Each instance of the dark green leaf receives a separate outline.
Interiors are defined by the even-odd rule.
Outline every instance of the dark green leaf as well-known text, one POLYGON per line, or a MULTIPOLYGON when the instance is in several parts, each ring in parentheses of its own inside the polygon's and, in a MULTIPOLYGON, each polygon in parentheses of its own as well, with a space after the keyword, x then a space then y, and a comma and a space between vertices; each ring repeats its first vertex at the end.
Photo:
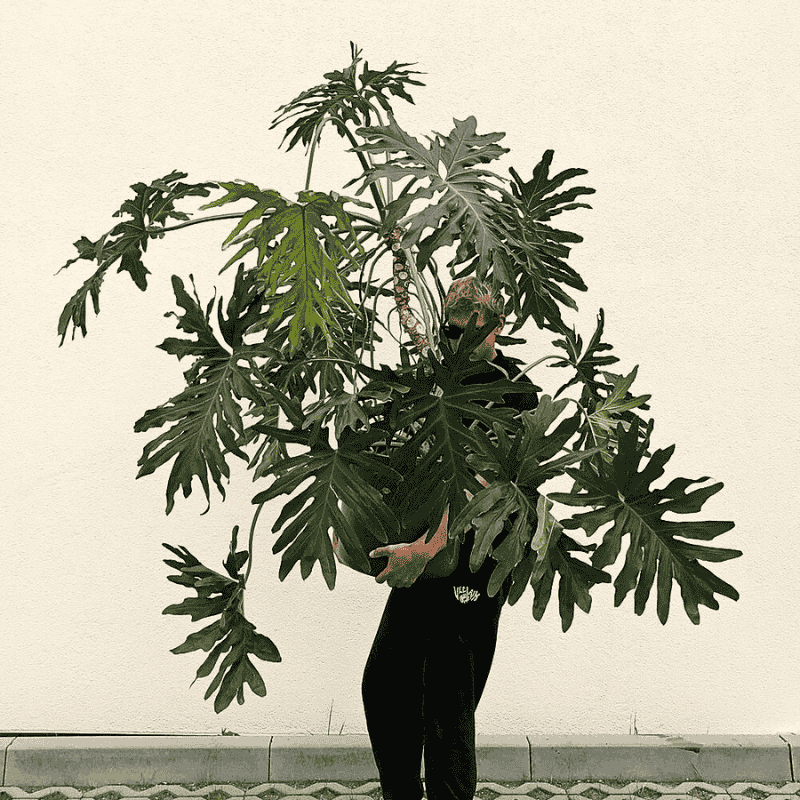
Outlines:
POLYGON ((722 488, 721 482, 686 495, 687 486, 709 479, 690 480, 683 478, 673 480, 666 489, 651 489, 650 484, 661 476, 675 447, 655 451, 640 472, 639 465, 647 452, 648 440, 640 441, 638 419, 626 431, 620 422, 616 435, 620 448, 608 464, 603 460, 568 471, 583 491, 569 495, 552 494, 554 500, 571 504, 600 506, 594 510, 574 515, 569 527, 583 527, 590 535, 607 523, 612 523, 592 559, 594 566, 605 566, 614 562, 620 553, 622 537, 629 534, 630 540, 624 564, 615 581, 615 605, 619 605, 631 590, 636 589, 634 611, 643 614, 656 574, 659 597, 657 611, 662 624, 667 621, 669 606, 669 586, 673 578, 681 587, 685 611, 694 624, 699 624, 698 604, 717 610, 716 592, 735 600, 739 597, 737 591, 697 562, 701 561, 723 561, 740 556, 741 551, 700 546, 675 538, 708 540, 731 529, 733 522, 674 522, 662 519, 665 512, 679 509, 683 513, 699 510, 704 500, 722 488))
POLYGON ((399 224, 406 230, 401 247, 419 246, 417 266, 423 268, 437 249, 461 239, 463 253, 469 244, 474 250, 478 278, 484 278, 492 266, 499 263, 510 269, 509 255, 497 222, 501 204, 490 192, 507 197, 502 186, 487 179, 496 175, 485 169, 476 169, 475 165, 491 162, 509 151, 495 143, 506 135, 502 133, 476 134, 476 117, 454 121, 454 128, 449 135, 436 134, 428 148, 401 129, 390 114, 388 126, 361 128, 358 132, 366 142, 356 150, 374 155, 386 155, 388 160, 371 168, 363 177, 364 182, 359 192, 383 178, 396 181, 408 178, 425 181, 425 186, 403 196, 386 207, 386 228, 399 224), (438 200, 416 212, 407 220, 400 221, 414 201, 431 199, 436 196, 438 200), (435 231, 423 240, 422 233, 429 227, 435 231))
POLYGON ((180 181, 187 173, 174 171, 168 175, 149 184, 139 183, 130 186, 136 197, 125 201, 115 215, 128 217, 94 242, 83 236, 74 245, 78 251, 78 256, 66 262, 62 270, 81 259, 96 261, 98 268, 66 305, 59 319, 58 332, 63 343, 71 321, 73 327, 72 338, 77 328, 86 336, 86 297, 90 294, 95 314, 99 314, 99 293, 103 278, 109 267, 119 260, 118 272, 128 272, 136 285, 142 292, 146 289, 148 271, 141 260, 149 239, 164 237, 160 230, 170 218, 188 219, 187 215, 174 209, 174 202, 188 196, 207 196, 214 183, 185 184, 180 181))
POLYGON ((538 326, 561 332, 566 329, 561 317, 560 305, 577 310, 577 304, 560 284, 583 292, 587 288, 580 276, 565 261, 571 250, 563 243, 583 241, 579 235, 553 228, 544 223, 556 214, 577 208, 590 208, 589 204, 572 202, 580 195, 592 193, 596 190, 586 187, 575 187, 563 192, 550 195, 566 181, 587 173, 582 169, 566 170, 552 177, 547 177, 554 152, 548 149, 534 169, 531 181, 525 182, 512 167, 510 172, 514 181, 511 186, 514 202, 503 208, 503 223, 512 257, 512 270, 502 278, 512 298, 516 319, 511 334, 518 330, 531 315, 538 326))
POLYGON ((201 630, 188 636, 184 643, 171 650, 172 653, 177 654, 189 652, 200 649, 208 652, 222 636, 218 622, 214 622, 201 630))
POLYGON ((405 68, 413 65, 394 62, 383 71, 370 70, 366 61, 363 67, 359 83, 355 69, 361 60, 358 49, 351 43, 352 62, 346 69, 325 74, 326 83, 314 87, 302 93, 291 102, 280 107, 270 129, 293 118, 294 122, 288 127, 281 144, 292 134, 287 150, 291 150, 299 141, 309 146, 318 128, 328 121, 339 121, 335 128, 344 137, 342 126, 344 122, 351 122, 356 125, 369 124, 376 111, 375 101, 387 112, 391 110, 387 93, 413 103, 406 87, 425 85, 409 76, 420 73, 405 68))
POLYGON ((177 490, 181 487, 186 498, 190 494, 194 477, 199 478, 210 506, 209 473, 224 499, 225 493, 222 478, 228 478, 230 473, 222 448, 243 459, 248 459, 235 442, 244 433, 238 400, 245 399, 255 404, 261 403, 261 396, 247 367, 240 363, 247 351, 241 339, 249 318, 258 314, 260 298, 252 275, 239 268, 233 292, 234 305, 228 305, 228 322, 236 320, 238 324, 228 324, 229 345, 234 349, 232 353, 218 341, 209 323, 209 308, 204 312, 196 295, 193 299, 185 290, 181 279, 173 275, 173 286, 178 304, 185 310, 182 316, 175 315, 179 328, 197 337, 196 341, 182 340, 179 352, 175 345, 176 340, 167 340, 160 346, 169 352, 195 356, 196 360, 186 374, 188 385, 181 393, 160 407, 148 411, 135 423, 134 430, 140 432, 173 423, 166 431, 147 444, 139 461, 139 478, 174 459, 167 485, 167 514, 171 512, 177 490))
MULTIPOLYGON (((263 679, 249 660, 248 653, 266 661, 281 662, 281 657, 277 648, 269 638, 256 632, 254 625, 242 615, 242 597, 244 586, 239 581, 229 579, 204 566, 185 548, 178 548, 165 544, 166 549, 181 557, 181 561, 167 560, 168 564, 181 572, 198 594, 198 598, 187 598, 180 604, 168 606, 163 614, 192 614, 192 620, 219 614, 219 619, 201 630, 189 635, 183 643, 171 651, 176 654, 198 650, 211 651, 198 669, 195 680, 210 675, 222 654, 227 653, 205 694, 206 700, 219 689, 214 708, 218 713, 229 705, 234 695, 243 698, 243 683, 247 682, 258 696, 265 696, 266 690, 263 679), (208 590, 204 584, 212 577, 217 582, 211 591, 215 598, 205 594, 208 590)), ((246 551, 236 551, 238 525, 232 535, 225 569, 234 565, 231 559, 240 565, 231 571, 235 574, 244 562, 241 557, 246 551)))
POLYGON ((281 657, 277 648, 271 639, 261 634, 253 633, 251 639, 251 652, 259 659, 268 661, 277 662, 281 662, 281 657))

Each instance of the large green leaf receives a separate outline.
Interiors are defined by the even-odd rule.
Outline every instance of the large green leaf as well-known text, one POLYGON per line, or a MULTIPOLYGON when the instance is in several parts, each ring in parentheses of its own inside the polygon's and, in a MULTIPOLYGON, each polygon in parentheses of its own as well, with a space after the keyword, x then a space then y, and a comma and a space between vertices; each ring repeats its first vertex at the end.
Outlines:
POLYGON ((490 552, 498 563, 490 579, 489 590, 490 596, 497 592, 505 579, 523 558, 529 541, 537 557, 536 568, 538 575, 542 573, 552 537, 553 526, 550 522, 549 505, 543 507, 538 490, 542 483, 563 471, 566 466, 590 457, 598 452, 598 448, 561 455, 566 443, 576 432, 580 418, 574 416, 562 421, 551 434, 546 433, 568 405, 566 399, 554 403, 546 394, 540 400, 535 410, 521 412, 518 430, 509 436, 499 423, 494 423, 496 445, 480 430, 474 431, 481 451, 466 459, 483 477, 492 479, 491 484, 475 495, 452 521, 450 530, 459 531, 468 524, 475 529, 475 543, 470 558, 470 569, 477 572, 490 552), (502 544, 493 551, 492 544, 508 520, 510 531, 502 544), (531 531, 536 524, 537 530, 531 542, 531 531))
MULTIPOLYGON (((441 517, 449 504, 451 516, 456 517, 466 505, 466 491, 475 496, 482 488, 475 478, 475 468, 468 463, 467 455, 481 451, 478 430, 470 427, 474 419, 489 431, 496 425, 514 431, 516 410, 503 405, 503 394, 535 393, 539 387, 502 378, 486 383, 465 383, 465 379, 482 374, 497 374, 486 361, 469 359, 472 349, 489 334, 491 323, 478 330, 475 325, 477 315, 473 316, 454 352, 446 342, 442 348, 442 362, 429 355, 433 374, 427 375, 419 368, 416 373, 392 373, 392 380, 407 387, 407 392, 396 394, 388 407, 387 423, 391 431, 407 431, 409 437, 391 454, 391 462, 420 493, 408 494, 398 513, 411 520, 409 527, 418 527, 415 520, 441 517), (485 407, 488 401, 496 405, 490 409, 485 407)), ((371 371, 379 381, 385 374, 371 371)), ((459 535, 460 528, 453 528, 455 535, 459 535)))
POLYGON ((357 132, 367 142, 355 149, 374 155, 387 155, 386 163, 376 165, 365 173, 359 193, 383 177, 393 181, 410 179, 401 196, 386 207, 386 226, 390 228, 399 223, 406 231, 400 246, 407 248, 418 246, 418 267, 423 268, 437 249, 460 240, 461 260, 469 247, 475 248, 475 263, 473 268, 482 279, 493 266, 509 272, 511 268, 504 234, 498 224, 502 201, 493 196, 509 197, 494 172, 474 166, 493 161, 509 150, 495 144, 505 133, 476 134, 476 117, 454 121, 454 128, 449 135, 436 134, 427 148, 415 138, 401 129, 391 115, 388 125, 362 128, 357 132), (433 199, 437 201, 427 205, 406 219, 401 219, 414 201, 433 199), (414 191, 408 189, 419 181, 428 182, 414 191), (423 238, 426 228, 433 228, 433 233, 423 238))
POLYGON ((139 289, 146 290, 148 271, 142 262, 142 254, 146 251, 148 239, 164 237, 161 231, 169 219, 188 220, 188 215, 175 209, 175 201, 188 196, 207 196, 214 183, 186 184, 181 182, 187 173, 174 171, 168 175, 149 184, 137 183, 129 187, 136 193, 134 198, 125 201, 114 215, 128 217, 94 242, 84 236, 74 243, 79 255, 67 261, 62 270, 81 259, 95 261, 99 267, 67 303, 60 316, 58 330, 63 345, 70 322, 73 327, 72 338, 79 327, 86 336, 86 300, 91 295, 95 315, 99 313, 99 291, 106 272, 116 261, 120 262, 117 272, 127 271, 139 289))
POLYGON ((237 444, 237 437, 243 437, 242 411, 237 402, 245 398, 253 404, 263 403, 263 399, 252 379, 249 363, 242 364, 253 350, 243 342, 244 333, 260 313, 262 295, 252 271, 247 273, 240 265, 226 315, 222 313, 222 299, 218 305, 218 322, 227 348, 219 342, 210 324, 210 315, 214 301, 209 302, 204 312, 196 293, 193 299, 186 291, 182 280, 174 275, 172 281, 177 303, 185 310, 182 315, 174 314, 180 328, 197 339, 167 338, 159 347, 179 357, 194 356, 195 362, 185 374, 187 385, 182 392, 157 408, 149 410, 135 423, 134 430, 139 432, 173 423, 166 431, 147 444, 139 461, 139 478, 152 472, 175 457, 167 485, 167 515, 174 506, 174 496, 180 486, 185 497, 189 496, 194 476, 199 478, 210 506, 209 473, 224 499, 225 492, 221 477, 228 478, 230 473, 222 448, 243 459, 248 460, 237 444))
POLYGON ((322 331, 330 348, 334 346, 329 327, 342 331, 330 304, 335 300, 345 304, 353 313, 357 311, 343 282, 341 270, 358 267, 358 261, 352 252, 362 252, 351 222, 338 196, 309 191, 300 193, 297 204, 286 200, 273 190, 262 190, 250 183, 220 182, 228 194, 204 207, 218 206, 241 200, 255 201, 251 208, 237 224, 222 246, 239 246, 239 250, 227 262, 223 270, 250 252, 256 251, 258 269, 271 298, 271 312, 264 325, 282 323, 289 317, 289 339, 292 351, 300 347, 301 336, 311 336, 317 328, 322 331), (342 237, 323 219, 332 217, 342 237), (246 227, 257 220, 257 225, 246 227))
POLYGON ((738 600, 738 591, 701 565, 698 561, 725 561, 742 555, 741 551, 694 544, 685 539, 710 540, 734 527, 734 523, 721 521, 681 522, 662 519, 666 512, 685 514, 699 511, 707 498, 720 490, 723 484, 719 483, 686 492, 689 485, 708 481, 707 476, 694 480, 679 478, 672 481, 663 489, 653 489, 649 486, 664 474, 664 466, 674 453, 674 446, 655 451, 640 472, 638 467, 647 450, 648 442, 639 440, 639 423, 636 419, 627 431, 619 424, 617 432, 619 448, 610 463, 600 460, 584 463, 579 470, 566 470, 583 490, 579 493, 550 495, 555 501, 574 506, 599 506, 594 511, 576 514, 562 524, 567 528, 584 528, 591 536, 602 526, 611 523, 592 559, 594 566, 601 567, 614 563, 619 555, 623 536, 630 536, 625 562, 615 581, 615 605, 619 606, 629 592, 635 589, 635 613, 643 613, 657 574, 657 613, 662 624, 667 621, 673 579, 680 585, 685 612, 694 624, 699 624, 699 604, 716 610, 720 607, 714 593, 738 600))
POLYGON ((534 593, 532 612, 534 619, 541 621, 551 597, 555 576, 559 575, 559 611, 563 633, 570 628, 574 619, 575 605, 588 614, 592 603, 590 592, 594 585, 612 581, 609 574, 573 556, 572 551, 592 552, 594 545, 582 545, 566 534, 562 525, 551 513, 553 503, 542 494, 537 501, 536 511, 537 525, 526 554, 512 570, 512 582, 508 596, 508 602, 513 605, 519 600, 528 584, 532 586, 534 593))
MULTIPOLYGON (((381 494, 367 479, 398 483, 402 477, 378 459, 364 452, 380 432, 367 432, 367 438, 355 435, 348 429, 343 432, 338 448, 334 449, 327 442, 327 432, 316 423, 311 430, 281 431, 264 426, 264 430, 277 438, 309 446, 309 452, 289 459, 269 469, 280 476, 270 487, 253 498, 253 503, 264 503, 282 494, 291 494, 309 478, 314 479, 310 485, 286 503, 272 528, 273 533, 285 527, 272 549, 275 554, 286 548, 281 560, 279 578, 283 581, 299 560, 303 579, 310 575, 315 563, 319 560, 328 588, 334 589, 336 571, 332 546, 328 531, 331 527, 348 551, 362 556, 357 534, 357 528, 367 528, 384 543, 399 530, 399 522, 384 501, 381 494), (356 526, 351 526, 340 508, 340 503, 353 511, 356 526)), ((359 564, 368 571, 369 564, 359 564)))
POLYGON ((533 317, 538 326, 561 332, 565 328, 558 305, 577 310, 577 305, 563 286, 583 291, 587 288, 579 274, 566 263, 570 250, 569 244, 582 242, 582 237, 572 232, 557 229, 544 223, 561 212, 578 208, 591 208, 588 204, 574 202, 577 196, 594 193, 594 189, 580 186, 559 192, 555 191, 568 180, 587 173, 582 169, 568 169, 552 177, 548 175, 554 151, 548 149, 533 171, 532 179, 526 183, 514 169, 509 169, 514 180, 511 187, 515 203, 504 204, 502 211, 503 222, 513 259, 514 271, 509 279, 504 280, 511 292, 516 318, 511 334, 520 329, 529 317, 533 317))
POLYGON ((233 530, 229 555, 224 564, 228 577, 206 567, 185 548, 163 545, 181 560, 165 559, 165 563, 178 571, 178 575, 169 575, 168 580, 196 590, 197 598, 185 598, 182 603, 170 605, 163 610, 162 614, 189 615, 193 621, 216 616, 220 618, 201 630, 189 635, 183 643, 170 651, 179 654, 201 650, 209 653, 197 671, 195 680, 210 675, 223 653, 227 653, 205 694, 205 700, 219 689, 214 705, 215 711, 220 714, 237 695, 240 703, 244 702, 244 683, 248 683, 252 691, 259 696, 266 696, 266 685, 250 659, 251 655, 263 660, 281 662, 281 655, 272 640, 256 631, 256 627, 244 617, 243 608, 244 579, 239 573, 249 557, 248 551, 236 551, 237 525, 233 530))

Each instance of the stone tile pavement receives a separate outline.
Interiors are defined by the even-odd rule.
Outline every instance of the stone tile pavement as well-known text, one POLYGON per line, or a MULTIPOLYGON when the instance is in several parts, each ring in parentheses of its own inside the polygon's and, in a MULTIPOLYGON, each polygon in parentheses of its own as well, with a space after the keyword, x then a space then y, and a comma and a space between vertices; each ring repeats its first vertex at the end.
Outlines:
MULTIPOLYGON (((11 736, 0 737, 0 800, 244 800, 383 800, 367 735, 332 736, 11 736)), ((800 800, 800 735, 680 736, 648 734, 631 736, 477 736, 476 745, 478 760, 477 800, 800 800)))
MULTIPOLYGON (((198 786, 194 784, 114 785, 98 787, 0 787, 0 800, 126 800, 130 798, 143 800, 312 800, 383 800, 378 781, 303 781, 287 783, 235 784, 213 784, 198 786)), ((700 781, 668 782, 637 781, 519 782, 487 782, 478 783, 475 800, 622 800, 626 798, 641 800, 798 800, 800 796, 800 782, 783 782, 767 783, 751 781, 709 783, 700 781)))

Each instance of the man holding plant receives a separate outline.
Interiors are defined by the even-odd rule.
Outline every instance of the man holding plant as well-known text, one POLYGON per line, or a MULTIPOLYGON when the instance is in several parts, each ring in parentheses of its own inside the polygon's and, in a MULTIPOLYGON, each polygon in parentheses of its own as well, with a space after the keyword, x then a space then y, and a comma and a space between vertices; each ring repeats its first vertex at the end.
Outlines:
MULTIPOLYGON (((420 772, 424 744, 427 793, 429 800, 471 800, 477 787, 474 713, 487 681, 496 645, 499 617, 511 584, 510 574, 495 597, 488 596, 487 585, 495 565, 489 557, 475 574, 468 569, 475 531, 468 527, 455 570, 449 575, 418 580, 434 556, 448 544, 448 508, 434 536, 427 544, 425 533, 414 542, 385 545, 371 550, 370 557, 389 556, 386 568, 375 579, 392 587, 364 672, 362 690, 367 726, 385 800, 416 800, 424 795, 420 772)), ((474 351, 475 356, 499 366, 513 379, 521 370, 495 348, 495 338, 505 323, 502 304, 492 296, 490 289, 473 277, 454 281, 445 300, 446 334, 456 339, 477 311, 480 327, 492 311, 501 315, 499 324, 474 351)), ((536 394, 505 395, 505 403, 520 410, 536 408, 536 394)), ((486 383, 504 376, 499 370, 469 377, 465 383, 486 383)), ((340 545, 335 541, 336 556, 344 563, 340 545)), ((505 534, 501 533, 493 544, 499 546, 505 534)))

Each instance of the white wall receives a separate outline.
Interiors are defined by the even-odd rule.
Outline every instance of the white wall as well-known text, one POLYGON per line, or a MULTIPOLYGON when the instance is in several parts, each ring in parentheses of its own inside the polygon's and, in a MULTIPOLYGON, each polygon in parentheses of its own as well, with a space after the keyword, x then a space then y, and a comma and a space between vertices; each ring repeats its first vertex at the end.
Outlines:
MULTIPOLYGON (((296 570, 280 584, 269 530, 280 505, 262 516, 246 613, 281 648, 282 664, 262 664, 269 695, 217 715, 202 697, 207 681, 188 688, 201 657, 168 653, 197 625, 159 612, 184 594, 166 580, 162 542, 183 544, 212 566, 223 559, 232 525, 248 526, 256 486, 236 467, 225 504, 216 497, 207 516, 198 491, 164 517, 166 471, 135 482, 136 462, 149 436, 132 433, 136 418, 180 391, 182 366, 154 346, 174 333, 170 274, 195 275, 202 298, 211 297, 227 225, 189 228, 151 246, 149 290, 142 295, 126 276, 109 275, 87 337, 57 348, 56 325, 62 306, 90 272, 84 263, 55 276, 79 235, 100 236, 132 183, 182 169, 195 181, 244 178, 290 195, 304 186, 304 154, 277 152, 281 133, 267 130, 275 109, 347 62, 352 38, 375 68, 396 60, 418 63, 428 85, 415 91, 416 106, 395 103, 400 124, 419 136, 475 113, 481 132, 503 130, 512 153, 502 161, 527 176, 546 148, 555 148, 555 167, 587 167, 594 209, 567 214, 570 228, 585 235, 571 260, 590 286, 575 322, 587 340, 601 305, 622 370, 640 364, 637 390, 652 393, 655 446, 678 445, 666 477, 710 475, 727 486, 707 503, 703 519, 735 519, 737 527, 715 543, 744 550, 745 557, 713 567, 742 594, 693 626, 684 615, 676 586, 669 623, 661 628, 652 605, 636 618, 631 599, 615 610, 610 586, 595 589, 593 609, 562 635, 555 600, 540 624, 531 617, 532 592, 504 613, 494 668, 478 714, 479 733, 628 733, 634 712, 639 733, 768 733, 800 729, 797 522, 798 75, 795 44, 800 16, 795 2, 447 2, 363 3, 5 2, 2 12, 2 295, 2 518, 0 603, 0 731, 217 732, 224 726, 240 733, 326 732, 332 700, 331 731, 366 732, 360 697, 361 672, 389 589, 359 574, 340 572, 336 592, 328 592, 317 569, 305 584, 296 570)), ((313 185, 339 190, 358 164, 330 131, 318 151, 313 185)), ((552 350, 549 337, 530 328, 528 345, 510 351, 530 361, 552 350)), ((546 388, 555 384, 544 367, 532 376, 546 388)))

